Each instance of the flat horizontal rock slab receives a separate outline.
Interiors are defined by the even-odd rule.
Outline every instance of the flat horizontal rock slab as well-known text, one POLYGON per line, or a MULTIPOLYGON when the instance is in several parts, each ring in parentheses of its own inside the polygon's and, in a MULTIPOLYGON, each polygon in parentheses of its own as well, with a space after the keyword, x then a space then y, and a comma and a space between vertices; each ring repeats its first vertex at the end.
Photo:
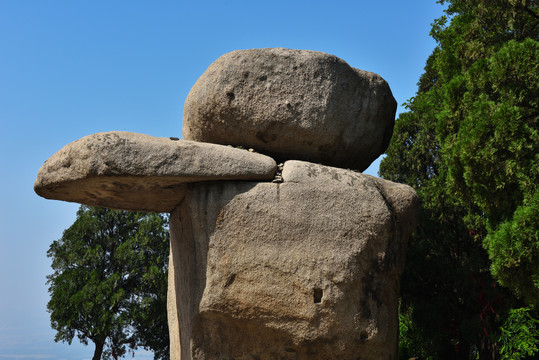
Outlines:
POLYGON ((277 168, 275 161, 267 156, 227 146, 183 140, 174 140, 127 132, 118 131, 93 134, 68 144, 46 161, 39 171, 34 187, 37 194, 45 198, 113 208, 138 211, 171 212, 184 197, 186 183, 223 180, 272 180, 277 168))

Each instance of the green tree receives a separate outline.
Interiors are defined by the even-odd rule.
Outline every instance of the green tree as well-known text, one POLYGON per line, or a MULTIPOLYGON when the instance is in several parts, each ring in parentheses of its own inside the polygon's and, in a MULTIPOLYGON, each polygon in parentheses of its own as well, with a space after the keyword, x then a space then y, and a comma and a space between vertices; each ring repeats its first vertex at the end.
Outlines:
POLYGON ((434 21, 431 33, 438 45, 427 61, 424 74, 420 77, 417 95, 406 103, 409 112, 401 114, 397 120, 392 141, 380 168, 380 173, 384 178, 409 184, 416 189, 422 203, 420 226, 411 240, 407 267, 403 276, 401 309, 406 319, 412 319, 415 337, 421 335, 415 346, 419 346, 434 358, 465 359, 478 355, 481 359, 499 358, 500 350, 496 340, 502 326, 517 309, 529 306, 529 319, 537 318, 539 295, 539 198, 537 185, 539 181, 539 134, 538 124, 539 76, 538 13, 536 0, 452 0, 439 2, 447 4, 446 15, 434 21), (495 284, 506 286, 510 292, 495 284))
POLYGON ((531 356, 539 350, 539 320, 533 318, 530 314, 530 308, 518 308, 510 311, 507 319, 501 329, 501 334, 500 338, 502 359, 513 360, 519 360, 531 356))
POLYGON ((380 171, 384 178, 410 185, 416 189, 422 205, 418 227, 410 240, 405 271, 401 279, 401 319, 401 327, 406 324, 406 331, 401 332, 401 336, 407 336, 401 343, 401 352, 403 360, 415 355, 423 359, 466 359, 472 351, 481 352, 482 358, 489 359, 485 353, 491 352, 493 345, 489 338, 495 324, 495 315, 489 309, 502 307, 499 289, 491 286, 493 282, 488 272, 488 257, 480 243, 474 240, 475 232, 469 230, 463 220, 466 212, 446 191, 441 177, 440 148, 436 140, 436 123, 431 120, 436 108, 436 94, 430 92, 428 96, 416 98, 409 106, 412 111, 400 115, 395 127, 392 143, 380 167, 380 171))
POLYGON ((166 299, 167 265, 169 248, 168 219, 160 214, 119 211, 82 205, 77 213, 77 218, 73 225, 64 231, 62 238, 52 243, 47 253, 52 260, 53 274, 47 277, 51 298, 47 306, 50 313, 52 328, 57 331, 55 340, 71 343, 75 335, 86 345, 91 341, 95 344, 93 360, 99 360, 103 356, 116 359, 123 356, 129 348, 133 350, 140 346, 155 352, 155 358, 168 358, 168 332, 166 316, 166 299))

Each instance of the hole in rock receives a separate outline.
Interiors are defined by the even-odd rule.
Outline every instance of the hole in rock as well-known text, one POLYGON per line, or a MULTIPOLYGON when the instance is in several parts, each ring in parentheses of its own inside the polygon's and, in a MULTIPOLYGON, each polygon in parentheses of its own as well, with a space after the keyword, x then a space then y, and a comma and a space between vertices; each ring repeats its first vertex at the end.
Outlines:
POLYGON ((360 334, 360 339, 363 341, 367 340, 369 336, 367 332, 368 331, 362 331, 360 334))
POLYGON ((235 280, 236 274, 232 274, 227 280, 224 286, 225 288, 230 286, 235 280))
POLYGON ((321 303, 323 295, 323 293, 322 289, 319 288, 315 288, 313 292, 313 297, 314 303, 321 303))

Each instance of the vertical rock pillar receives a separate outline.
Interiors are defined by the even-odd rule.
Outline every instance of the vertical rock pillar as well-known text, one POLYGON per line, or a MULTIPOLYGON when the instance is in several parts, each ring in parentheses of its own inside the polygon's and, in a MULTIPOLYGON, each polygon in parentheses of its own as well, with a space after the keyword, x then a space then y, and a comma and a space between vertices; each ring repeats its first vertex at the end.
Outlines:
POLYGON ((400 273, 403 267, 406 240, 414 226, 417 201, 414 191, 410 188, 351 171, 300 161, 289 161, 284 164, 282 183, 260 182, 225 182, 192 184, 182 202, 171 215, 171 294, 169 310, 172 344, 180 343, 180 348, 172 349, 172 359, 396 359, 398 328, 397 309, 400 273), (174 329, 179 320, 179 333, 174 329))

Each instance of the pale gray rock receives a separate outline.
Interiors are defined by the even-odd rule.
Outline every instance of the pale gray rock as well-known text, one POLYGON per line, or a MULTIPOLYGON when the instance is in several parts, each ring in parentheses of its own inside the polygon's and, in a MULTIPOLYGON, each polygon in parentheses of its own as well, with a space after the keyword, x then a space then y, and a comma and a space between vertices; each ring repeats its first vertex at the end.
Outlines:
POLYGON ((344 61, 332 55, 320 52, 277 48, 237 50, 224 55, 215 61, 197 81, 190 92, 185 103, 183 123, 183 137, 188 140, 250 147, 281 160, 299 159, 363 171, 387 148, 392 133, 396 108, 396 102, 386 81, 376 74, 352 68, 344 61))
POLYGON ((278 167, 273 159, 264 155, 226 146, 182 140, 175 141, 168 138, 159 138, 146 135, 120 131, 92 134, 67 145, 46 161, 39 171, 34 188, 37 194, 46 198, 128 210, 142 211, 171 212, 183 198, 186 189, 185 184, 192 182, 226 180, 272 180, 278 167))
POLYGON ((284 164, 282 183, 260 182, 218 182, 189 184, 185 198, 171 215, 171 247, 168 308, 171 337, 171 358, 176 360, 209 359, 319 359, 362 360, 397 359, 398 318, 397 313, 399 277, 403 268, 407 239, 415 224, 418 201, 412 188, 351 171, 299 161, 289 161, 284 164))

